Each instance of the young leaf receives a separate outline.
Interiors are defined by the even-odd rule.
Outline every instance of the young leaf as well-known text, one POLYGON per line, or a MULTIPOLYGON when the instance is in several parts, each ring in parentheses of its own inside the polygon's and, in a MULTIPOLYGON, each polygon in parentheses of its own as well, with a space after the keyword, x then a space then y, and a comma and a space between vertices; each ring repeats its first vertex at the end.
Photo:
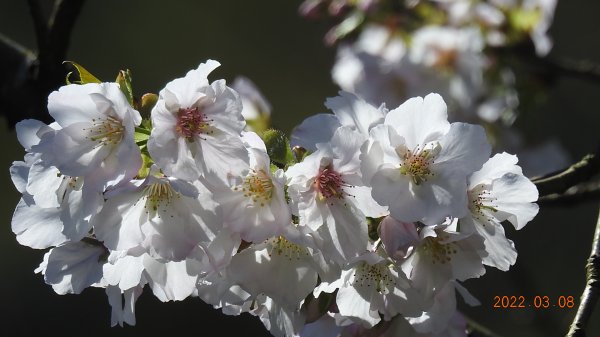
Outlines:
POLYGON ((75 70, 68 73, 65 80, 67 84, 76 83, 76 84, 97 83, 101 83, 101 81, 93 75, 80 65, 72 61, 64 61, 63 64, 67 64, 74 68, 75 70), (79 79, 71 81, 70 79, 74 74, 79 79))
POLYGON ((123 92, 127 99, 129 103, 133 106, 134 104, 134 96, 133 96, 131 73, 129 69, 127 70, 120 70, 115 82, 118 83, 121 90, 123 92))

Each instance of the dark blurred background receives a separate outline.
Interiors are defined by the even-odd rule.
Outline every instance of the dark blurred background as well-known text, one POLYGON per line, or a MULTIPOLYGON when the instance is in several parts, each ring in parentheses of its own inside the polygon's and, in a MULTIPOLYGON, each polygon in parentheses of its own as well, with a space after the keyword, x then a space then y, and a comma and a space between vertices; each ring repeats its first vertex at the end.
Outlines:
MULTIPOLYGON (((237 75, 244 75, 253 80, 273 106, 273 126, 287 132, 309 115, 325 111, 324 100, 339 91, 329 78, 336 51, 325 46, 322 38, 328 28, 325 23, 305 20, 298 15, 299 0, 223 1, 147 1, 87 0, 76 23, 67 58, 84 66, 102 80, 112 81, 120 69, 131 69, 135 93, 158 92, 168 81, 181 76, 210 57, 223 65, 210 75, 211 80, 225 78, 230 84, 237 75)), ((0 120, 1 164, 5 173, 0 175, 0 186, 3 196, 0 212, 0 255, 3 259, 0 277, 0 336, 126 336, 167 334, 173 336, 270 336, 256 318, 248 315, 237 317, 226 316, 194 298, 181 302, 159 303, 148 288, 138 301, 136 309, 137 323, 136 327, 110 328, 110 310, 103 289, 87 289, 80 295, 58 296, 33 271, 39 264, 44 253, 18 244, 10 228, 11 216, 19 197, 10 180, 8 169, 13 160, 21 160, 24 152, 4 119, 0 120)), ((589 201, 576 206, 544 207, 536 218, 521 231, 507 230, 507 236, 515 241, 519 254, 516 265, 507 273, 491 269, 482 278, 466 281, 465 286, 482 302, 481 306, 463 309, 468 316, 502 336, 565 336, 576 309, 492 309, 494 295, 522 295, 531 300, 534 296, 574 296, 577 304, 585 282, 585 266, 598 213, 597 201, 589 201)), ((560 141, 574 160, 595 149, 599 142, 600 110, 597 103, 600 84, 562 77, 548 93, 549 100, 536 110, 527 112, 517 123, 531 142, 554 137, 560 141)), ((551 56, 600 61, 600 3, 592 0, 569 1, 563 0, 558 3, 552 33, 555 43, 551 56)), ((34 30, 26 2, 19 0, 0 0, 0 32, 31 49, 35 49, 34 30)), ((600 307, 592 319, 588 336, 600 336, 600 307)))

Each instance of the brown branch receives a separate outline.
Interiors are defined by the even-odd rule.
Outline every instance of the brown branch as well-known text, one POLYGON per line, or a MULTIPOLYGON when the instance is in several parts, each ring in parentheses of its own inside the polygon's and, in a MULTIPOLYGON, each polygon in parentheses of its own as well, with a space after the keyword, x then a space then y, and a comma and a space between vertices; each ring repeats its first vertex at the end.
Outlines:
POLYGON ((586 327, 590 319, 595 306, 600 298, 600 281, 599 277, 600 271, 600 214, 599 216, 594 235, 590 257, 586 266, 587 275, 586 276, 587 281, 580 302, 577 312, 568 332, 566 337, 582 337, 586 336, 586 327))
POLYGON ((594 182, 592 183, 582 184, 570 188, 562 194, 550 194, 539 198, 537 203, 541 206, 569 206, 585 202, 598 201, 600 200, 600 182, 594 182))
POLYGON ((577 185, 590 179, 600 171, 600 157, 597 152, 596 154, 589 154, 583 157, 580 161, 561 171, 555 172, 549 174, 532 180, 538 189, 540 198, 543 197, 554 194, 561 194, 573 186, 577 185))
POLYGON ((588 60, 553 59, 549 58, 539 58, 539 61, 543 66, 557 74, 570 77, 596 82, 600 83, 600 65, 588 60))
POLYGON ((56 0, 54 8, 47 21, 48 30, 43 42, 39 49, 40 67, 40 76, 43 80, 47 76, 49 80, 59 78, 61 83, 63 83, 66 70, 63 64, 65 60, 70 40, 70 36, 76 20, 83 6, 84 0, 56 0))
POLYGON ((4 58, 8 56, 11 66, 0 66, 0 109, 0 113, 4 115, 11 129, 20 119, 33 118, 46 122, 52 122, 47 110, 47 96, 63 84, 67 71, 63 62, 66 58, 71 32, 85 0, 58 0, 54 2, 54 6, 50 11, 43 7, 49 2, 37 0, 28 0, 31 15, 33 19, 37 45, 37 57, 31 52, 10 39, 0 35, 0 54, 4 58), (44 14, 50 12, 48 16, 44 14))

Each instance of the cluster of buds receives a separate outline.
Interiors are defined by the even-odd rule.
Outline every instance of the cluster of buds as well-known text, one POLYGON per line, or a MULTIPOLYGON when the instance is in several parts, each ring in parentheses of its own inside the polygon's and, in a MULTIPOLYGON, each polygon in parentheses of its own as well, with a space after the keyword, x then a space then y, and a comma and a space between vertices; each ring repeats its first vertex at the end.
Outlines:
POLYGON ((446 102, 436 93, 410 98, 392 110, 372 104, 344 90, 324 103, 332 112, 311 116, 295 128, 289 140, 282 132, 263 128, 271 107, 247 80, 239 92, 227 86, 225 80, 208 81, 208 76, 220 63, 210 60, 169 83, 157 94, 133 95, 130 72, 121 71, 116 82, 101 82, 76 64, 79 81, 64 86, 49 95, 48 109, 55 122, 48 125, 36 120, 24 120, 16 125, 18 138, 26 152, 24 161, 15 161, 9 170, 15 186, 22 196, 14 212, 12 228, 19 243, 37 249, 49 249, 37 270, 58 294, 79 293, 88 287, 104 288, 112 309, 112 325, 135 324, 135 302, 146 288, 162 301, 179 301, 193 296, 233 316, 245 312, 256 315, 274 336, 406 335, 417 336, 466 335, 466 323, 456 306, 457 290, 469 305, 478 303, 459 282, 484 275, 487 266, 506 271, 516 262, 517 253, 513 242, 505 237, 503 225, 510 223, 518 230, 536 216, 538 191, 517 165, 517 157, 504 152, 493 154, 482 126, 448 121, 446 102), (263 130, 254 132, 243 116, 262 116, 263 130))

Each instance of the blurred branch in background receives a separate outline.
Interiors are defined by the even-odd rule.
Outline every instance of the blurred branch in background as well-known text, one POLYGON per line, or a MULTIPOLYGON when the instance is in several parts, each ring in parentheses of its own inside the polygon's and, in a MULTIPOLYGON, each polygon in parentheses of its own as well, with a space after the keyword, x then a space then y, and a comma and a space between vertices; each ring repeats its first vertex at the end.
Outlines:
POLYGON ((18 43, 0 33, 0 54, 5 62, 0 63, 0 113, 5 117, 10 128, 22 119, 33 118, 47 122, 51 120, 46 107, 48 94, 64 83, 66 68, 63 62, 66 58, 72 29, 84 3, 84 0, 56 0, 51 8, 46 8, 49 2, 38 0, 28 0, 30 10, 34 25, 37 44, 37 53, 29 50, 18 43))
POLYGON ((569 77, 584 80, 598 84, 600 84, 600 65, 589 60, 577 60, 562 57, 558 58, 554 56, 540 56, 536 54, 533 44, 528 41, 522 43, 510 46, 492 48, 495 54, 505 57, 516 56, 520 62, 529 67, 529 71, 537 73, 552 81, 560 77, 569 77))

